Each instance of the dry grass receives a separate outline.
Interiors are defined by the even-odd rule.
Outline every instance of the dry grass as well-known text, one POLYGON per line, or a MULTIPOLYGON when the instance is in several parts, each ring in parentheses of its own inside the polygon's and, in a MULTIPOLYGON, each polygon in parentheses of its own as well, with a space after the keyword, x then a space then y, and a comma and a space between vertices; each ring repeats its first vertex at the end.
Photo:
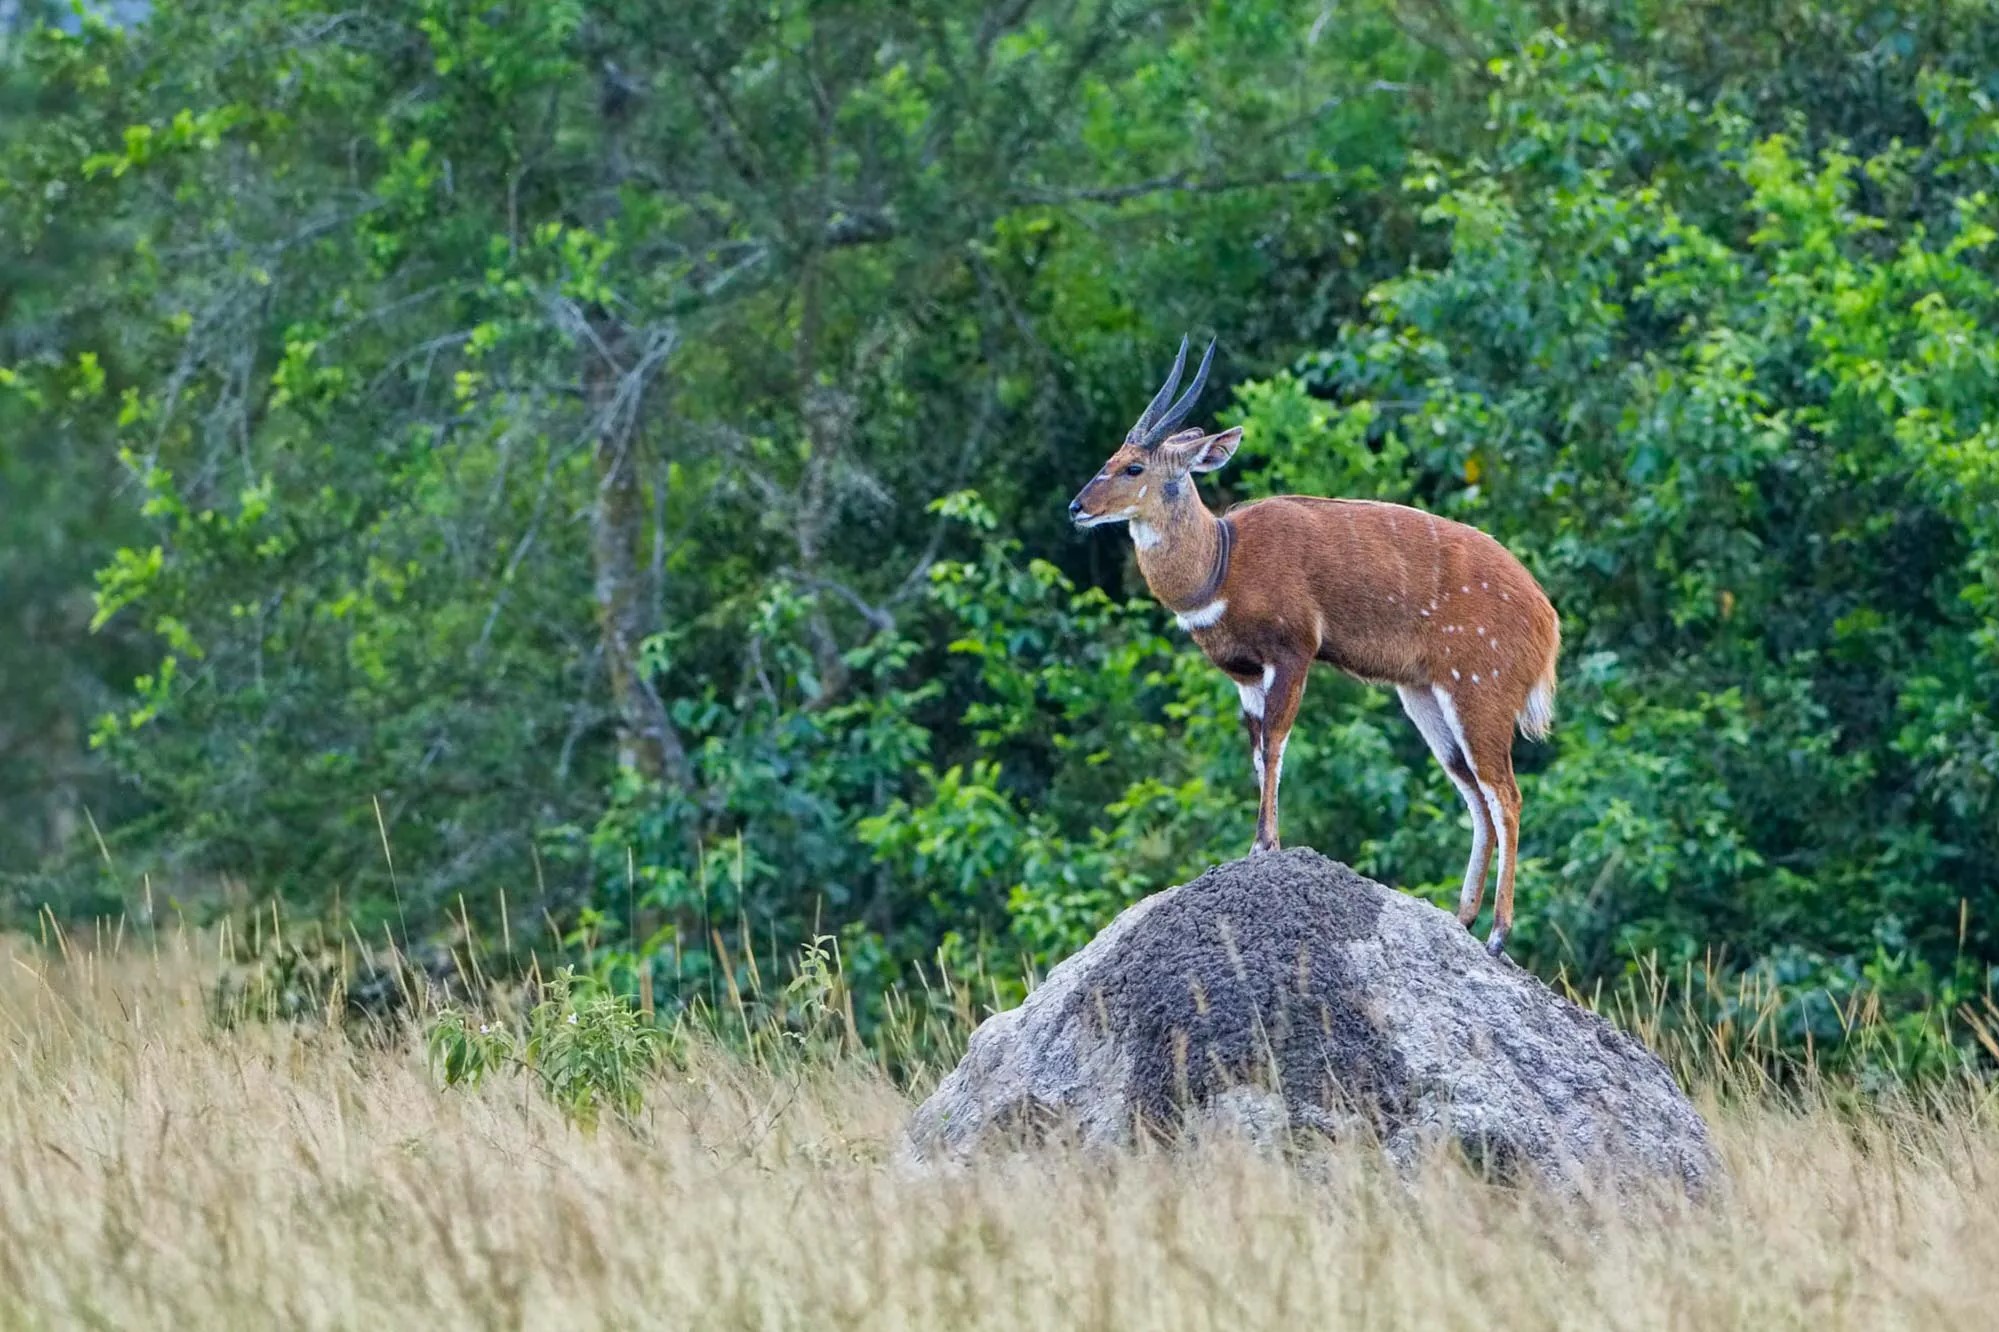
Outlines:
POLYGON ((1442 1166, 1405 1190, 1361 1147, 1339 1150, 1316 1178, 1223 1148, 1094 1166, 1065 1157, 944 1180, 902 1178, 887 1162, 908 1097, 862 1067, 756 1069, 716 1051, 656 1083, 638 1127, 578 1133, 517 1080, 443 1092, 411 1049, 365 1050, 331 1032, 260 1026, 218 1032, 204 1015, 203 966, 182 953, 65 966, 0 947, 0 1327, 249 1327, 478 1326, 976 1328, 1370 1327, 1879 1328, 1985 1325, 1999 1302, 1999 1132, 1970 1090, 1942 1114, 1756 1103, 1716 1111, 1713 1121, 1736 1182, 1731 1201, 1711 1213, 1585 1223, 1442 1166))

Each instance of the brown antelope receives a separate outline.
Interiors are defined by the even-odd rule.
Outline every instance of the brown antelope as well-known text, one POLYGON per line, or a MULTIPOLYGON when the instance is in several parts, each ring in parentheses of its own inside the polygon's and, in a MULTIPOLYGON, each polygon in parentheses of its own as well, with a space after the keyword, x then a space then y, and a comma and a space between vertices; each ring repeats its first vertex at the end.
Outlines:
POLYGON ((1284 751, 1313 661, 1323 661, 1358 679, 1395 687, 1403 707, 1464 799, 1474 827, 1457 916, 1468 928, 1478 916, 1492 850, 1498 854, 1496 905, 1488 950, 1498 956, 1511 927, 1521 801, 1511 759, 1512 730, 1543 739, 1552 725, 1560 621, 1532 575, 1499 542, 1474 528, 1408 507, 1380 502, 1282 495, 1236 506, 1218 518, 1200 499, 1191 476, 1223 467, 1242 440, 1240 427, 1213 433, 1178 429, 1203 390, 1215 346, 1211 342, 1190 387, 1175 401, 1188 347, 1185 338, 1169 376, 1117 450, 1068 506, 1078 527, 1126 521, 1147 586, 1210 659, 1236 682, 1261 796, 1252 855, 1278 847, 1278 788, 1284 751))

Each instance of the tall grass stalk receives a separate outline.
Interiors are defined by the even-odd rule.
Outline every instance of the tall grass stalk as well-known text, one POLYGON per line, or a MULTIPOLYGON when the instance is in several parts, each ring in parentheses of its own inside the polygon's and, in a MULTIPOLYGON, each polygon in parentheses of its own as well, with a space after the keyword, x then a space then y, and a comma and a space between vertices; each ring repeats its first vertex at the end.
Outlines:
MULTIPOLYGON (((583 1129, 522 1078, 444 1089, 411 1033, 388 1026, 357 1042, 329 995, 277 1022, 219 1021, 212 940, 109 934, 94 947, 59 935, 0 948, 0 1327, 563 1326, 710 1328, 1158 1328, 1236 1326, 1539 1328, 1882 1328, 1982 1324, 1999 1304, 1999 1131, 1980 1083, 1967 1077, 1912 1095, 1848 1096, 1828 1078, 1769 1079, 1738 1033, 1687 1042, 1674 1058, 1692 1070, 1735 1184, 1726 1203, 1702 1212, 1581 1218, 1479 1181, 1445 1160, 1409 1184, 1395 1179, 1364 1144, 1335 1148, 1309 1172, 1217 1143, 1181 1155, 1146 1150, 1109 1162, 1057 1152, 946 1177, 914 1177, 894 1166, 894 1139, 930 1071, 901 1086, 852 1032, 829 954, 802 967, 791 990, 741 995, 732 1013, 678 1018, 673 1056, 649 1075, 636 1113, 583 1129)), ((937 1047, 938 1034, 913 1035, 947 1005, 904 995, 904 1051, 937 1047)))

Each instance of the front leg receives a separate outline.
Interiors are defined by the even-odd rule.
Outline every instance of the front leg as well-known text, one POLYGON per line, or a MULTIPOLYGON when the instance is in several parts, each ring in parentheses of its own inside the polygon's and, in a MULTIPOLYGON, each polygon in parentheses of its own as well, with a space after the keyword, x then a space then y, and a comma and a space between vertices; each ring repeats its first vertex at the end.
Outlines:
POLYGON ((1243 697, 1245 713, 1254 713, 1260 718, 1261 761, 1258 765, 1261 791, 1256 834, 1251 855, 1278 849, 1278 794, 1284 750, 1300 703, 1310 662, 1306 661, 1286 661, 1265 665, 1260 684, 1239 687, 1243 697))
POLYGON ((1260 793, 1263 784, 1265 767, 1263 748, 1263 723, 1261 713, 1261 687, 1257 685, 1257 711, 1251 711, 1251 693, 1249 687, 1237 684, 1243 699, 1242 721, 1247 736, 1256 786, 1260 793))

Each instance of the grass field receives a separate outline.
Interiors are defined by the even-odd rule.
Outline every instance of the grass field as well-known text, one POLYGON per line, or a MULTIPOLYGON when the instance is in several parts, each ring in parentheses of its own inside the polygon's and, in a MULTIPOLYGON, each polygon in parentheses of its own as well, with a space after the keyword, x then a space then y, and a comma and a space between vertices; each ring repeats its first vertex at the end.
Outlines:
POLYGON ((1704 1213, 1580 1217, 1475 1180, 1446 1163, 1405 1187, 1362 1146, 1337 1149, 1312 1176, 1219 1146, 1176 1157, 1147 1152, 1108 1165, 1060 1155, 944 1179, 907 1177, 891 1157, 911 1097, 860 1062, 751 1061, 703 1046, 651 1082, 638 1122, 579 1132, 520 1078, 441 1090, 414 1040, 369 1047, 330 1029, 268 1024, 216 1027, 206 1006, 212 965, 180 943, 93 960, 0 947, 0 1328, 384 1327, 959 1328, 1884 1328, 1988 1325, 1999 1302, 1999 1137, 1988 1102, 1969 1086, 1930 1104, 1833 1109, 1830 1095, 1707 1102, 1735 1186, 1727 1203, 1704 1213))

